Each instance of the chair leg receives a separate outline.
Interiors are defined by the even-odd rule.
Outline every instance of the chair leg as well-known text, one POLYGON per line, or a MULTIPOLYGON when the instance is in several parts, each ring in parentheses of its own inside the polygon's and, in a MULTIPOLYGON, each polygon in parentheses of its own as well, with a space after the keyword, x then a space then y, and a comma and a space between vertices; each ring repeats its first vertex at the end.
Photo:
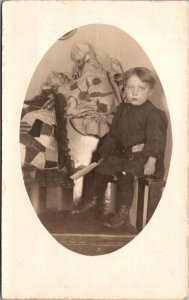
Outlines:
POLYGON ((158 185, 154 185, 154 186, 149 187, 148 204, 147 214, 147 218, 146 221, 148 222, 151 218, 155 211, 155 210, 157 207, 159 203, 160 199, 162 195, 162 191, 163 187, 158 185))
POLYGON ((143 226, 143 218, 144 202, 144 196, 145 186, 144 182, 139 180, 138 183, 138 193, 137 210, 137 217, 136 226, 139 233, 142 230, 143 226))
POLYGON ((117 209, 117 183, 108 182, 107 187, 104 198, 105 202, 105 211, 111 213, 116 213, 117 209))
POLYGON ((136 227, 137 217, 137 210, 138 194, 138 179, 135 178, 134 181, 134 193, 133 202, 131 207, 130 214, 131 224, 136 227))
POLYGON ((163 188, 165 185, 165 181, 161 179, 153 178, 142 178, 138 180, 139 184, 138 193, 137 216, 137 231, 141 231, 146 224, 151 218, 160 200, 162 194, 163 188))
POLYGON ((40 189, 40 198, 39 209, 39 213, 44 212, 46 210, 47 198, 47 187, 45 186, 41 186, 40 189))
POLYGON ((34 181, 31 186, 30 193, 30 199, 33 206, 37 214, 38 214, 40 209, 39 210, 40 206, 40 187, 38 183, 36 182, 38 181, 34 181))

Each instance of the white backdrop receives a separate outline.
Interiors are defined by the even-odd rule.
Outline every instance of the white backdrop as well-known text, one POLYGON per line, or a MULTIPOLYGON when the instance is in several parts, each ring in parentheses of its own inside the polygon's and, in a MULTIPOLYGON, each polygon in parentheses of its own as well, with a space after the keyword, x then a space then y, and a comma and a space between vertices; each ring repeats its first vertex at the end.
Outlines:
POLYGON ((3 246, 2 250, 3 298, 31 298, 130 299, 181 299, 187 295, 187 216, 186 211, 187 189, 187 164, 188 160, 187 145, 187 70, 188 66, 187 55, 188 42, 187 37, 188 26, 187 17, 188 4, 184 1, 75 1, 12 1, 3 3, 3 162, 3 200, 2 209, 3 217, 2 234, 3 246), (161 201, 152 219, 142 232, 129 244, 116 252, 102 256, 90 257, 77 254, 66 249, 56 242, 41 224, 30 203, 24 186, 20 167, 19 138, 19 130, 20 114, 29 83, 37 66, 46 52, 58 38, 68 31, 86 24, 109 24, 117 27, 125 31, 140 44, 151 61, 161 80, 166 95, 171 119, 173 139, 173 147, 172 158, 166 187, 161 201))

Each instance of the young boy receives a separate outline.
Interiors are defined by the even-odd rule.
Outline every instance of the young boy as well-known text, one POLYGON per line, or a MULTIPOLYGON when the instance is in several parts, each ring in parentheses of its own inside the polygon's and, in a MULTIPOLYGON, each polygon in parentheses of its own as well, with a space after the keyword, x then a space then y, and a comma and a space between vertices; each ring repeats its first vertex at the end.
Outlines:
POLYGON ((118 213, 107 222, 103 224, 112 228, 118 228, 128 226, 130 223, 129 214, 133 199, 134 189, 133 184, 134 176, 140 177, 147 176, 155 176, 162 178, 164 174, 164 156, 166 140, 167 122, 167 118, 164 112, 155 107, 149 100, 150 96, 152 95, 155 83, 155 78, 153 74, 149 69, 142 67, 135 67, 122 74, 125 88, 126 102, 120 105, 114 118, 109 132, 99 150, 100 157, 104 158, 96 170, 93 195, 91 201, 80 210, 80 212, 86 212, 95 209, 99 204, 100 199, 102 199, 106 189, 107 184, 111 177, 116 175, 118 187, 118 198, 119 204, 118 213))

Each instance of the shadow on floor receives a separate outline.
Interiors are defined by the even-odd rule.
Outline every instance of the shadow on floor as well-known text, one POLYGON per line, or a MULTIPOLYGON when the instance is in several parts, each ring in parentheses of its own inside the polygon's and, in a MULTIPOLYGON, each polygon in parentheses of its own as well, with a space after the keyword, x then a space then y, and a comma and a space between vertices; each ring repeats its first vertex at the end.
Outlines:
POLYGON ((121 248, 133 239, 137 235, 128 232, 124 229, 112 229, 104 226, 103 222, 100 216, 96 213, 90 213, 81 215, 79 214, 72 215, 70 211, 63 211, 59 212, 55 211, 47 211, 47 212, 40 214, 39 218, 45 227, 52 235, 57 241, 70 250, 81 254, 88 255, 98 255, 110 253, 121 248))

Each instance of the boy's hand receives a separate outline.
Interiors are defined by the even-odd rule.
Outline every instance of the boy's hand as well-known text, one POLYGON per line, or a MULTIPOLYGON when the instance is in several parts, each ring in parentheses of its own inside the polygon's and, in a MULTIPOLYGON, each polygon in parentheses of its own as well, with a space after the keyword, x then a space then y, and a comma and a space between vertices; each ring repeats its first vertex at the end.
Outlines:
POLYGON ((156 159, 155 157, 149 157, 149 158, 145 165, 144 166, 144 175, 145 175, 149 176, 154 174, 155 171, 156 159))

